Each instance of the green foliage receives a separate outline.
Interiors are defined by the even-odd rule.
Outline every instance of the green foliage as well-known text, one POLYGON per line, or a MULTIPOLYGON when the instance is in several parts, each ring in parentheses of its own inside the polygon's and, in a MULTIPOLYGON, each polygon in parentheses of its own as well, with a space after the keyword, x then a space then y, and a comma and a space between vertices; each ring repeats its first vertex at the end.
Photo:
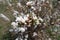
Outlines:
POLYGON ((57 40, 60 40, 60 34, 57 38, 57 40))
POLYGON ((0 26, 0 30, 2 28, 1 24, 0 26))
POLYGON ((6 8, 5 9, 6 5, 2 4, 0 4, 0 13, 3 13, 4 12, 6 8))
POLYGON ((46 30, 46 32, 50 35, 48 36, 53 36, 52 33, 53 32, 49 29, 46 30))
POLYGON ((7 33, 3 35, 3 39, 1 40, 11 40, 11 35, 8 31, 7 33))

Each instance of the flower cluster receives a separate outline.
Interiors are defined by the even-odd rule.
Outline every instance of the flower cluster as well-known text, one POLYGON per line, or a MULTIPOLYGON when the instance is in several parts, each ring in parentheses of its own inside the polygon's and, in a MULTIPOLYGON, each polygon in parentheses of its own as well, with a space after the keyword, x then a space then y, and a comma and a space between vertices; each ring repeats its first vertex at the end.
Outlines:
MULTIPOLYGON (((16 6, 17 8, 20 8, 19 10, 15 10, 12 8, 12 4, 9 3, 9 6, 13 14, 13 15, 15 17, 15 21, 14 21, 11 24, 12 29, 9 30, 11 32, 14 32, 15 34, 19 34, 20 36, 17 37, 16 40, 19 39, 22 40, 23 39, 25 40, 25 39, 28 40, 31 39, 32 40, 32 38, 34 38, 35 36, 37 36, 37 32, 39 27, 40 28, 40 26, 39 25, 41 25, 41 23, 43 23, 45 21, 39 15, 37 16, 37 14, 35 14, 35 11, 37 11, 37 8, 39 5, 36 5, 36 1, 29 1, 26 3, 26 7, 29 9, 26 9, 27 10, 26 15, 25 12, 23 12, 24 10, 22 9, 22 11, 18 11, 21 10, 21 8, 23 8, 23 5, 21 3, 16 3, 16 6), (21 37, 20 39, 19 37, 21 37), (28 36, 26 37, 26 36, 28 36), (30 37, 30 36, 32 36, 30 37), (31 38, 31 37, 33 37, 31 38), (12 9, 11 8, 12 8, 12 9), (28 12, 29 11, 29 12, 28 12), (24 36, 23 35, 24 35, 24 36), (24 38, 25 37, 25 38, 24 38)), ((39 7, 38 11, 41 11, 41 7, 39 7)), ((38 4, 40 3, 38 2, 38 4)))
MULTIPOLYGON (((37 39, 38 35, 38 34, 41 30, 42 33, 46 27, 52 25, 54 25, 54 19, 56 19, 57 18, 55 13, 53 13, 53 16, 51 12, 52 12, 52 8, 53 8, 49 1, 50 0, 39 0, 41 1, 37 0, 33 0, 35 1, 26 1, 24 6, 21 2, 16 2, 15 4, 13 3, 8 3, 8 10, 11 12, 14 17, 14 20, 15 21, 11 22, 11 26, 12 28, 8 31, 12 33, 12 34, 19 35, 14 39, 17 40, 35 40, 36 37, 37 39), (38 31, 39 31, 39 32, 38 33, 38 31)), ((49 40, 50 40, 50 39, 49 38, 49 40)))

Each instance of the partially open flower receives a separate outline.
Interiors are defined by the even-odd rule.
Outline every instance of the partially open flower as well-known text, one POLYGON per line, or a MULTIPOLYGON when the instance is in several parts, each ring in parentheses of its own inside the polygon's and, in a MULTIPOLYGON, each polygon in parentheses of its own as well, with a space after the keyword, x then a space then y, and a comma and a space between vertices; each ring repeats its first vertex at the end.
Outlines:
POLYGON ((22 18, 23 17, 16 17, 16 21, 15 19, 16 22, 20 22, 22 18))
POLYGON ((26 3, 27 6, 36 4, 33 2, 35 1, 30 1, 26 3))

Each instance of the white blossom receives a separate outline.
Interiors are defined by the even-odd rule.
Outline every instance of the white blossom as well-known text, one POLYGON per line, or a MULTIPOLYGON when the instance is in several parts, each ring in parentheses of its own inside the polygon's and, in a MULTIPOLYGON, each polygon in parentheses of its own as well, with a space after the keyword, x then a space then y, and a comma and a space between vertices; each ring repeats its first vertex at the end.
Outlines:
POLYGON ((17 7, 22 7, 21 3, 19 1, 17 4, 17 7))
POLYGON ((13 28, 13 29, 17 28, 18 24, 18 22, 12 22, 11 25, 13 28))
POLYGON ((39 24, 39 20, 37 18, 36 22, 37 26, 39 24))
POLYGON ((27 30, 27 28, 28 27, 24 26, 25 30, 27 30))
POLYGON ((18 40, 18 38, 14 39, 17 40, 18 40))
POLYGON ((24 13, 23 12, 19 13, 22 15, 20 16, 24 16, 24 13))
POLYGON ((17 19, 14 21, 25 23, 25 22, 27 19, 27 17, 24 17, 20 16, 15 18, 17 19))
POLYGON ((20 13, 18 11, 14 10, 12 11, 15 13, 20 13))
POLYGON ((27 38, 23 39, 26 40, 27 40, 27 38))
POLYGON ((32 6, 31 9, 36 10, 36 8, 32 6))
POLYGON ((25 15, 28 17, 29 17, 29 14, 25 15))
POLYGON ((20 40, 18 39, 22 40, 24 39, 17 37, 19 38, 14 39, 16 40, 20 40))
POLYGON ((4 14, 0 14, 0 17, 4 19, 6 21, 10 21, 10 19, 6 16, 4 14))
POLYGON ((20 26, 19 31, 21 31, 22 33, 25 32, 25 28, 21 27, 20 26))
POLYGON ((38 35, 37 34, 35 31, 33 34, 33 37, 38 35))
POLYGON ((43 20, 40 16, 39 19, 42 23, 43 21, 43 20))
POLYGON ((41 11, 41 7, 40 6, 39 11, 41 11))
POLYGON ((28 19, 28 18, 25 14, 24 19, 26 22, 28 19))
POLYGON ((49 3, 49 1, 46 1, 46 3, 49 3))
POLYGON ((34 28, 35 30, 37 27, 37 25, 35 25, 34 28))
POLYGON ((27 5, 34 5, 35 4, 34 1, 30 1, 25 4, 27 5))
POLYGON ((13 32, 13 29, 10 29, 9 32, 13 32))
POLYGON ((21 15, 20 17, 16 17, 16 21, 15 19, 16 22, 20 22, 22 18, 21 15))
POLYGON ((28 38, 28 34, 27 35, 26 33, 25 38, 28 38))
POLYGON ((10 3, 7 4, 11 7, 13 5, 10 3))
POLYGON ((48 40, 52 40, 50 37, 48 40))

